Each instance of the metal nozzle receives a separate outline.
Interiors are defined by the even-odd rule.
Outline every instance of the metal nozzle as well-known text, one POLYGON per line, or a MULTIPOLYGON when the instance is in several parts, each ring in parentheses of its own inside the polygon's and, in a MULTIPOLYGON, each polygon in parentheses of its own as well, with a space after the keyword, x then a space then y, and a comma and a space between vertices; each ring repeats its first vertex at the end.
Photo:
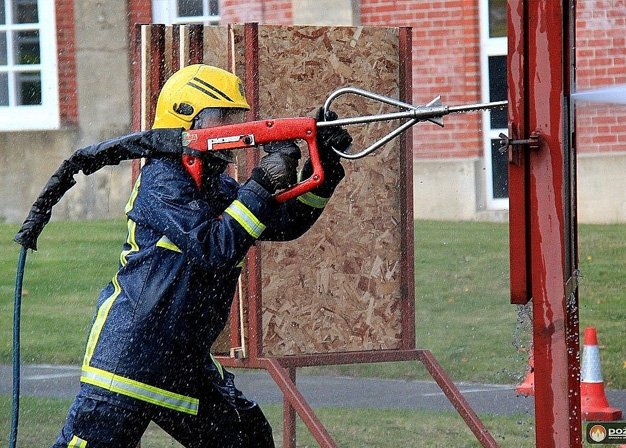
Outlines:
POLYGON ((508 101, 503 101, 456 106, 443 106, 439 95, 429 103, 421 106, 411 105, 398 100, 353 87, 346 87, 335 91, 326 100, 324 106, 324 116, 328 112, 332 103, 340 96, 348 94, 353 94, 398 107, 404 110, 397 112, 357 117, 352 117, 329 121, 318 122, 317 126, 320 128, 334 126, 341 126, 393 120, 408 119, 407 121, 362 151, 350 154, 333 149, 339 156, 349 159, 356 159, 364 157, 385 144, 420 121, 429 121, 443 127, 443 116, 452 113, 459 113, 507 107, 508 101))

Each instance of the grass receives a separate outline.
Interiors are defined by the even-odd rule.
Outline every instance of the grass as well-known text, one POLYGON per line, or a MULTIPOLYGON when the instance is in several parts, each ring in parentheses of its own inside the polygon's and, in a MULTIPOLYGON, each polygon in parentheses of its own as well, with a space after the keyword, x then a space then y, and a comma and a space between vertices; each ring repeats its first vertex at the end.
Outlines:
MULTIPOLYGON (((531 306, 516 306, 509 303, 509 280, 508 225, 495 223, 417 221, 415 227, 415 261, 416 335, 418 347, 430 349, 454 380, 517 384, 525 376, 531 336, 531 306)), ((579 294, 580 332, 587 326, 597 327, 601 348, 602 365, 605 383, 609 388, 626 389, 626 348, 624 344, 626 315, 626 291, 623 287, 626 274, 626 244, 623 243, 626 225, 581 225, 579 231, 580 269, 582 273, 579 294)), ((427 373, 402 363, 331 367, 334 372, 352 375, 386 377, 426 378, 427 373)))
MULTIPOLYGON (((489 223, 417 221, 415 226, 416 334, 418 347, 430 349, 455 381, 475 381, 499 383, 518 383, 525 374, 530 336, 529 307, 510 306, 508 294, 508 229, 506 225, 489 223)), ((93 312, 98 292, 114 274, 126 225, 121 220, 85 222, 56 222, 49 224, 39 241, 40 250, 28 256, 22 314, 22 362, 27 363, 79 364, 83 353, 84 340, 93 312)), ((624 332, 626 317, 624 279, 626 272, 626 225, 582 225, 580 229, 580 328, 590 325, 598 327, 605 384, 613 388, 626 388, 624 332)), ((341 447, 373 446, 462 447, 478 446, 477 441, 456 413, 390 410, 323 408, 315 410, 341 447)), ((70 401, 65 400, 23 397, 19 440, 22 446, 45 446, 53 440, 63 421, 70 401)), ((11 363, 12 302, 18 246, 11 241, 18 225, 0 224, 0 363, 11 363)), ((532 416, 480 416, 502 447, 534 447, 532 416)), ((317 373, 336 373, 397 378, 429 378, 422 365, 411 363, 385 363, 305 369, 317 373)), ((142 445, 156 448, 178 446, 156 427, 150 427, 142 445)), ((10 396, 0 396, 0 445, 6 444, 10 396)), ((281 407, 269 406, 264 409, 273 425, 278 446, 281 442, 281 407)), ((298 432, 298 447, 317 446, 301 423, 298 432)))
MULTIPOLYGON (((430 349, 455 381, 469 381, 516 384, 525 375, 530 337, 530 307, 511 306, 508 295, 508 228, 506 224, 462 222, 417 221, 415 227, 416 334, 418 347, 430 349)), ((115 271, 125 227, 121 220, 81 222, 53 222, 47 226, 39 241, 40 250, 28 257, 24 286, 22 334, 22 355, 24 363, 78 364, 82 358, 84 341, 99 290, 109 281, 115 271)), ((626 318, 624 280, 626 273, 626 246, 623 242, 626 225, 584 225, 580 227, 579 249, 582 278, 580 289, 580 327, 596 325, 601 345, 602 365, 605 383, 612 388, 626 388, 624 330, 626 318)), ((19 225, 0 224, 0 363, 9 363, 11 358, 11 328, 13 288, 18 248, 11 240, 19 225)), ((308 371, 397 378, 428 378, 424 369, 411 363, 385 363, 317 368, 308 371)))
MULTIPOLYGON (((392 448, 400 446, 423 447, 480 447, 479 443, 457 414, 449 412, 435 412, 396 410, 331 408, 317 408, 316 413, 339 446, 349 448, 365 447, 392 448)), ((24 397, 22 401, 22 407, 18 440, 21 447, 33 447, 50 446, 63 423, 70 401, 61 399, 24 397)), ((484 415, 483 420, 501 446, 521 448, 534 446, 533 421, 529 415, 503 417, 484 415)), ((182 447, 156 426, 151 425, 142 439, 142 447, 163 448, 182 447)), ((277 446, 282 446, 282 408, 276 405, 262 407, 274 430, 274 436, 277 446)), ((8 396, 0 396, 0 447, 8 443, 9 414, 10 405, 8 396)), ((312 447, 319 446, 298 418, 297 431, 297 447, 312 447)))
MULTIPOLYGON (((388 448, 404 447, 427 448, 453 447, 458 448, 480 447, 479 443, 457 413, 401 410, 336 408, 316 408, 315 412, 335 441, 341 448, 360 448, 365 447, 388 448)), ((49 446, 56 437, 64 421, 70 401, 64 399, 23 397, 21 401, 20 426, 18 434, 18 447, 36 447, 49 446)), ((483 414, 480 418, 501 448, 530 448, 535 446, 534 423, 532 416, 526 415, 498 416, 483 414)), ((152 423, 142 438, 142 447, 155 448, 178 448, 183 447, 152 423)), ((272 426, 277 447, 282 446, 282 409, 279 405, 263 406, 264 412, 272 426)), ((0 446, 7 446, 10 421, 10 397, 0 395, 0 446)), ((317 443, 301 421, 297 418, 297 446, 301 448, 318 447, 317 443)), ((614 446, 601 444, 596 446, 614 446)))
MULTIPOLYGON (((74 222, 52 223, 47 226, 38 243, 39 250, 27 257, 22 305, 22 354, 24 363, 77 364, 81 358, 86 335, 95 307, 95 301, 99 291, 112 277, 117 267, 115 263, 121 247, 121 240, 125 234, 125 224, 121 221, 93 221, 88 223, 74 222)), ((0 290, 2 299, 0 303, 0 362, 6 363, 10 361, 11 345, 12 298, 14 293, 15 273, 19 246, 11 241, 19 226, 3 224, 0 228, 0 290)))

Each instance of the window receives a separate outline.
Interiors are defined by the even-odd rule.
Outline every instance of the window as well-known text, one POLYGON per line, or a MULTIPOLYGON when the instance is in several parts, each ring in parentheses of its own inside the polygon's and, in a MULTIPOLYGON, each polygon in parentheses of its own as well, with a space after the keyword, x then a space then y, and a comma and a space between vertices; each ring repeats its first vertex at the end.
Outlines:
MULTIPOLYGON (((481 55, 482 100, 485 102, 507 100, 507 0, 480 0, 481 55)), ((507 133, 508 114, 506 109, 502 110, 498 109, 484 112, 483 127, 483 137, 485 161, 485 174, 487 205, 488 209, 508 209, 508 156, 497 151, 500 145, 498 136, 501 132, 507 133)))
POLYGON ((0 0, 0 131, 57 129, 59 124, 56 36, 54 8, 54 2, 50 0, 0 0))
POLYGON ((174 24, 189 23, 217 24, 220 20, 219 13, 219 0, 153 0, 153 13, 154 23, 174 24))

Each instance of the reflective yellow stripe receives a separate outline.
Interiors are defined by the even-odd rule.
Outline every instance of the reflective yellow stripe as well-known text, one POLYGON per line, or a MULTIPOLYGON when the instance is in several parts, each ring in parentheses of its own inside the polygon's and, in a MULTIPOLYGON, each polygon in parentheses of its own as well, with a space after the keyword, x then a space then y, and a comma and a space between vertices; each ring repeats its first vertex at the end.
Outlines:
POLYGON ((112 280, 114 287, 114 291, 112 295, 104 301, 98 310, 96 318, 92 326, 86 348, 83 364, 85 366, 89 366, 96 345, 109 312, 115 300, 121 292, 121 288, 118 281, 116 273, 112 280))
POLYGON ((156 246, 171 250, 180 253, 182 253, 181 249, 176 246, 167 236, 163 236, 157 241, 156 246))
POLYGON ((305 204, 312 207, 321 209, 325 207, 329 202, 330 198, 325 198, 314 194, 310 192, 308 192, 298 196, 297 200, 305 204))
POLYGON ((214 354, 210 354, 210 357, 212 361, 218 370, 219 373, 222 379, 224 379, 224 373, 223 368, 221 364, 213 355, 214 354))
POLYGON ((139 250, 138 244, 136 242, 136 224, 133 220, 129 219, 127 221, 128 231, 127 242, 130 246, 130 249, 121 252, 120 257, 120 262, 123 267, 127 264, 127 259, 128 255, 134 252, 138 252, 139 250))
POLYGON ((75 435, 74 435, 70 441, 68 445, 68 448, 86 448, 87 446, 87 441, 82 439, 75 435))
POLYGON ((143 401, 170 409, 194 415, 198 413, 199 400, 194 398, 172 392, 111 373, 104 370, 84 365, 82 368, 81 382, 90 384, 143 401))
POLYGON ((133 209, 134 205, 136 199, 138 194, 138 190, 140 186, 141 180, 141 174, 140 174, 137 179, 134 185, 129 199, 125 207, 125 213, 127 214, 133 209))
POLYGON ((257 239, 266 228, 242 202, 236 200, 224 211, 234 219, 254 238, 257 239))

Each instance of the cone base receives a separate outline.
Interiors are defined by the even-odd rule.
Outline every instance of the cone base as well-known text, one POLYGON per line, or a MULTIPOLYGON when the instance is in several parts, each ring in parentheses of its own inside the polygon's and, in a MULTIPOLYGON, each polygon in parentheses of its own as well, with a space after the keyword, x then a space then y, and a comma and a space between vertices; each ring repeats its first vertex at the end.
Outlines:
POLYGON ((585 409, 583 406, 582 411, 582 419, 586 421, 614 421, 622 419, 622 412, 620 409, 609 407, 593 409, 585 409))
POLYGON ((534 396, 534 384, 532 383, 528 383, 524 383, 519 385, 515 388, 516 393, 519 395, 530 396, 534 396))

